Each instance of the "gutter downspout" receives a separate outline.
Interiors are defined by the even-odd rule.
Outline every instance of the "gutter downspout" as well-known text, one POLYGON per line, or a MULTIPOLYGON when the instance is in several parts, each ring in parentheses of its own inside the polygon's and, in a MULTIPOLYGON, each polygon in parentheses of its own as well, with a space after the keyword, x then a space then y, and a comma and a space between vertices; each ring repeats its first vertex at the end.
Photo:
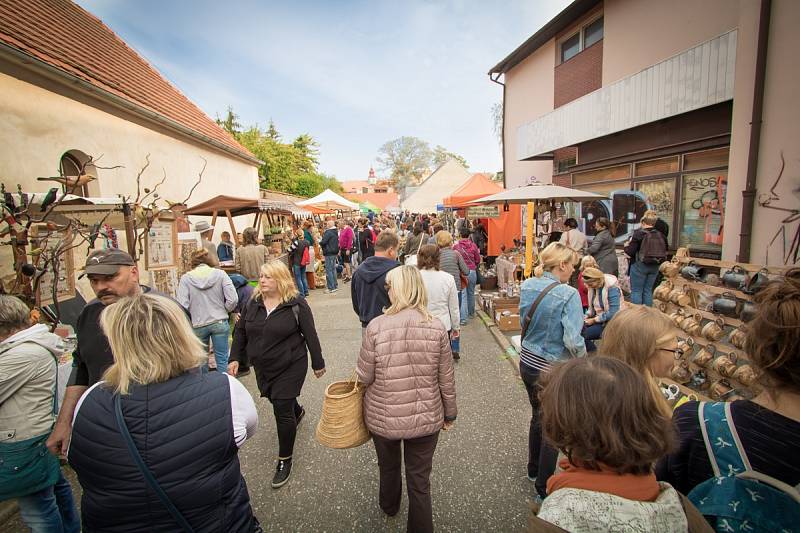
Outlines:
POLYGON ((737 262, 746 263, 750 262, 750 255, 752 240, 752 228, 755 206, 756 186, 760 144, 767 57, 770 19, 771 13, 771 0, 761 0, 760 9, 754 88, 746 181, 745 188, 742 192, 743 204, 739 248, 737 262))
POLYGON ((505 83, 498 81, 502 73, 497 73, 497 77, 492 77, 491 71, 489 74, 489 79, 493 82, 503 87, 502 112, 501 137, 501 142, 503 181, 503 188, 506 189, 506 177, 505 136, 506 107, 505 103, 506 97, 506 87, 505 83))

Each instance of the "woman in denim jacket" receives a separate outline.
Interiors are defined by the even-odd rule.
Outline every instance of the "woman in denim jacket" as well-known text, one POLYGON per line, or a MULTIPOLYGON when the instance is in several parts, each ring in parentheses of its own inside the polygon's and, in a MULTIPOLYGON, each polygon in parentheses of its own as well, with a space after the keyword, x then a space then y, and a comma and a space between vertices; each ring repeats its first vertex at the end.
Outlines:
POLYGON ((550 365, 569 358, 586 356, 586 348, 581 332, 583 324, 583 311, 578 291, 567 284, 579 259, 575 251, 563 244, 554 242, 548 245, 539 256, 540 263, 534 271, 536 277, 528 279, 522 284, 520 298, 520 317, 524 321, 530 308, 542 292, 549 289, 536 308, 521 344, 520 373, 526 388, 532 409, 529 436, 528 478, 533 481, 540 497, 545 497, 547 479, 553 474, 558 452, 543 442, 539 418, 538 381, 540 373, 549 370, 550 365))

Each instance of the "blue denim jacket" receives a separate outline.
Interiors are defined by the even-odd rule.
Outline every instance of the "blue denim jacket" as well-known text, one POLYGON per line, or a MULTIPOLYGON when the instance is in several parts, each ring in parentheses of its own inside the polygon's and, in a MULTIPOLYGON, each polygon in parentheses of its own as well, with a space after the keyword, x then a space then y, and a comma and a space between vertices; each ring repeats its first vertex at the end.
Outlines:
POLYGON ((576 289, 560 282, 556 276, 548 272, 544 272, 541 278, 531 278, 522 283, 520 298, 520 319, 523 320, 531 306, 542 290, 554 282, 559 282, 542 300, 535 312, 522 343, 523 348, 545 359, 556 361, 572 357, 582 357, 587 353, 581 332, 583 324, 583 311, 579 294, 576 289))

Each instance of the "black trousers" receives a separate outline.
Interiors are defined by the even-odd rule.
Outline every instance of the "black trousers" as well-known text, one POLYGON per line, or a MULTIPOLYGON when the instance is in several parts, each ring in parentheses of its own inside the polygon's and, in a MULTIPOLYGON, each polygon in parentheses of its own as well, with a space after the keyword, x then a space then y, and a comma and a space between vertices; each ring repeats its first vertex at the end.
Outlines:
POLYGON ((520 368, 520 374, 525 385, 532 411, 532 415, 530 423, 528 449, 528 477, 536 477, 535 488, 538 494, 543 498, 547 495, 546 486, 548 479, 553 475, 558 457, 558 451, 545 442, 542 435, 540 405, 538 394, 540 389, 538 382, 540 371, 521 363, 520 368))
POLYGON ((432 468, 432 460, 438 440, 439 432, 430 435, 411 439, 391 440, 372 434, 373 442, 376 450, 380 472, 379 505, 386 514, 393 516, 399 511, 402 493, 402 480, 401 465, 404 459, 409 505, 407 524, 407 532, 424 533, 433 531, 432 504, 430 489, 430 475, 432 468))
POLYGON ((296 437, 297 419, 302 410, 296 398, 290 399, 271 399, 274 414, 276 421, 279 445, 279 458, 288 458, 292 456, 296 437))

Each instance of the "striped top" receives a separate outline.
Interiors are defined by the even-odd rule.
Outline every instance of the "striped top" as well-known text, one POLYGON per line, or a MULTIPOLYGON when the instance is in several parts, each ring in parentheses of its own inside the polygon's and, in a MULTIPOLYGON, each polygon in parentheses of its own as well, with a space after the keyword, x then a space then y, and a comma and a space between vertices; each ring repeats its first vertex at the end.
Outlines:
POLYGON ((461 286, 461 281, 459 271, 465 275, 469 275, 469 270, 462 256, 451 248, 446 248, 440 249, 440 260, 439 269, 452 275, 455 281, 456 287, 460 290, 465 287, 461 286))
POLYGON ((520 363, 537 370, 541 372, 545 372, 550 370, 550 366, 553 361, 539 356, 535 354, 523 346, 520 352, 520 363))

